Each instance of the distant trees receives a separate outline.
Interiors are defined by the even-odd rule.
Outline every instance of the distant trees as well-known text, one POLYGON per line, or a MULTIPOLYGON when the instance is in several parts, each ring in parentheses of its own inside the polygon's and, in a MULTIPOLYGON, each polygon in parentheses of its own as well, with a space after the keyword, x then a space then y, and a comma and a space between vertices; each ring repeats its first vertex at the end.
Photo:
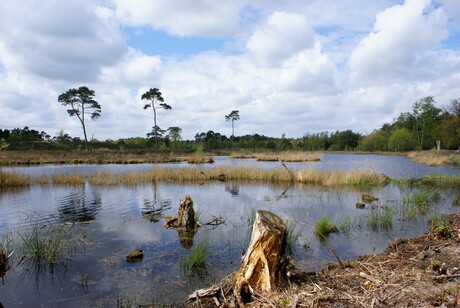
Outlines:
POLYGON ((94 100, 95 92, 87 87, 86 86, 82 86, 77 89, 70 89, 58 96, 58 101, 64 106, 71 107, 67 111, 70 117, 77 116, 82 126, 85 140, 85 146, 87 151, 89 150, 88 143, 85 120, 85 115, 88 114, 90 115, 92 120, 95 120, 99 118, 101 114, 101 106, 98 102, 94 100))
POLYGON ((182 140, 181 135, 182 129, 179 127, 169 127, 168 130, 168 137, 170 141, 173 148, 174 149, 176 150, 180 148, 180 141, 182 140))
POLYGON ((388 148, 389 150, 400 151, 409 151, 414 149, 416 141, 410 131, 406 128, 400 128, 393 131, 388 141, 388 148))
POLYGON ((156 110, 159 109, 171 110, 172 108, 171 106, 165 103, 161 92, 156 88, 152 88, 144 93, 141 97, 142 100, 146 100, 151 101, 143 106, 144 110, 149 109, 147 108, 152 108, 154 115, 154 125, 150 134, 147 134, 154 138, 154 144, 156 149, 158 145, 158 139, 161 138, 164 132, 157 124, 157 117, 156 110), (160 103, 156 105, 156 102, 162 102, 160 103))

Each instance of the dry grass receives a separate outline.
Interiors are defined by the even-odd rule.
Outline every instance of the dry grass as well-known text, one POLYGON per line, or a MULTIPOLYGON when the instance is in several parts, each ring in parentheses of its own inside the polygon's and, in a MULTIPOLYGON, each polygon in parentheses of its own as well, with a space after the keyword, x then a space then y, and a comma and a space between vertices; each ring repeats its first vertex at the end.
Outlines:
POLYGON ((193 155, 187 158, 187 162, 191 164, 201 164, 210 163, 214 163, 214 161, 213 157, 203 155, 195 154, 197 155, 193 155))
MULTIPOLYGON (((96 173, 89 177, 89 182, 93 185, 133 185, 158 181, 187 182, 201 182, 209 180, 220 180, 245 181, 269 183, 294 182, 327 186, 344 186, 348 185, 355 186, 369 186, 382 185, 386 183, 388 179, 385 175, 366 170, 350 171, 319 171, 308 169, 291 173, 282 168, 268 169, 245 167, 239 167, 235 168, 227 167, 217 167, 208 169, 192 168, 164 168, 143 172, 133 172, 122 174, 116 174, 105 172, 96 173)), ((51 182, 45 176, 33 177, 12 173, 0 172, 0 187, 15 186, 24 186, 41 184, 68 185, 83 185, 87 179, 83 176, 78 174, 64 174, 54 175, 51 182)))
POLYGON ((164 163, 179 162, 184 160, 183 158, 179 158, 169 154, 149 152, 134 152, 114 151, 100 150, 88 152, 82 151, 44 151, 4 151, 0 152, 0 165, 13 165, 48 164, 129 164, 152 163, 164 163))
POLYGON ((284 162, 298 162, 317 161, 321 161, 322 153, 316 152, 280 152, 282 153, 266 154, 256 154, 255 156, 257 161, 278 161, 280 160, 284 162))
POLYGON ((232 168, 226 167, 218 167, 209 169, 187 168, 165 168, 144 172, 128 173, 119 175, 115 175, 108 173, 98 173, 90 177, 90 183, 94 185, 132 185, 160 181, 167 181, 184 183, 191 182, 200 182, 211 180, 249 181, 269 183, 292 182, 330 186, 359 185, 382 185, 386 183, 388 177, 371 171, 357 171, 353 172, 333 171, 323 171, 305 170, 294 173, 294 178, 284 169, 266 169, 243 167, 232 168))
POLYGON ((372 170, 341 171, 336 170, 326 171, 318 171, 311 169, 307 169, 297 172, 297 181, 302 183, 311 184, 317 184, 325 186, 340 186, 344 185, 363 186, 371 186, 382 185, 388 182, 388 177, 383 174, 379 174, 372 170))
POLYGON ((410 152, 405 155, 416 163, 425 164, 429 166, 437 166, 445 164, 451 164, 455 163, 458 159, 459 155, 451 152, 440 152, 440 153, 432 151, 413 151, 415 152, 410 152))
POLYGON ((32 184, 32 179, 31 177, 15 173, 5 172, 4 172, 0 170, 0 187, 6 187, 23 186, 27 186, 32 184))
POLYGON ((53 180, 52 182, 56 185, 81 185, 85 183, 85 177, 79 174, 75 173, 71 174, 58 174, 53 176, 53 180))

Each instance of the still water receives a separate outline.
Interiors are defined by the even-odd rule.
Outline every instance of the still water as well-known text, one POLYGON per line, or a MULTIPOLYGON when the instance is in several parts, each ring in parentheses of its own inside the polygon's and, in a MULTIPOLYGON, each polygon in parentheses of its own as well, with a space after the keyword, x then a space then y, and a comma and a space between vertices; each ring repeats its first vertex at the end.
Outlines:
MULTIPOLYGON (((343 188, 337 189, 309 186, 281 186, 212 182, 213 183, 182 185, 171 183, 110 187, 85 185, 79 186, 35 186, 18 189, 0 190, 0 235, 10 234, 17 240, 35 228, 44 229, 53 226, 74 233, 79 240, 74 242, 70 253, 63 256, 53 266, 27 258, 22 259, 19 251, 13 255, 13 268, 1 278, 0 301, 5 307, 22 306, 116 306, 118 301, 126 304, 154 302, 159 303, 181 302, 192 291, 212 284, 239 267, 239 261, 248 243, 249 228, 248 221, 255 210, 262 209, 270 210, 289 222, 298 221, 296 228, 301 233, 295 245, 294 258, 297 266, 308 271, 320 269, 328 261, 336 261, 327 246, 313 232, 315 222, 318 218, 327 217, 342 228, 341 232, 329 236, 341 260, 383 251, 389 243, 399 237, 409 237, 427 231, 427 218, 434 213, 458 212, 460 208, 454 201, 460 197, 460 189, 446 189, 441 191, 441 198, 431 205, 427 213, 405 220, 402 211, 403 200, 417 191, 419 187, 406 187, 391 185, 369 189, 343 188), (186 195, 191 195, 201 224, 212 221, 217 216, 226 222, 217 226, 204 226, 186 238, 176 230, 165 229, 162 225, 165 216, 175 216, 180 200, 186 195), (206 274, 199 276, 187 275, 179 266, 181 257, 188 254, 192 246, 201 241, 207 241, 212 249, 206 274), (391 227, 371 226, 370 219, 373 213, 383 209, 393 211, 391 227), (378 202, 358 210, 355 205, 363 193, 370 193, 380 198, 378 202), (125 254, 137 247, 144 251, 144 260, 139 263, 126 263, 125 254)), ((415 164, 404 158, 396 156, 324 154, 322 162, 288 164, 291 169, 311 168, 322 169, 374 169, 395 178, 419 177, 425 174, 460 174, 460 170, 454 166, 431 167, 415 164)), ((5 168, 1 170, 29 174, 51 175, 56 173, 79 172, 88 175, 99 171, 124 172, 170 166, 162 165, 45 166, 5 168)), ((249 160, 234 160, 218 157, 214 165, 257 165, 265 168, 280 167, 275 163, 260 163, 249 160)), ((209 168, 174 163, 173 167, 209 168)))

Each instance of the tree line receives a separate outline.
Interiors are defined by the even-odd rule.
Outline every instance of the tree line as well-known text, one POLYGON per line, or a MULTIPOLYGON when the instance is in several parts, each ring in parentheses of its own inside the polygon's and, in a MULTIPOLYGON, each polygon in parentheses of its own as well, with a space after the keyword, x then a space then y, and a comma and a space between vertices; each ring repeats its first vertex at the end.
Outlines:
POLYGON ((152 88, 141 96, 141 100, 149 101, 142 108, 147 109, 151 108, 153 112, 153 124, 152 131, 147 133, 146 138, 138 137, 114 140, 99 141, 94 139, 89 141, 87 137, 85 117, 90 116, 93 121, 101 116, 102 109, 100 104, 94 100, 95 92, 84 86, 77 89, 70 89, 58 97, 58 102, 70 109, 66 110, 71 117, 76 116, 82 126, 84 140, 70 136, 62 130, 52 137, 47 133, 34 130, 28 127, 11 129, 0 129, 0 150, 48 149, 75 150, 85 149, 142 150, 181 151, 192 151, 198 148, 208 151, 223 150, 236 148, 256 151, 265 149, 274 150, 347 151, 398 151, 425 150, 435 148, 438 144, 444 149, 460 149, 460 99, 453 99, 448 106, 443 109, 437 107, 434 98, 430 96, 418 100, 414 103, 410 112, 403 112, 390 123, 386 123, 380 128, 367 135, 349 130, 330 132, 306 133, 300 138, 286 138, 284 133, 279 137, 269 137, 255 133, 235 137, 235 122, 241 118, 238 110, 233 110, 223 118, 232 124, 232 135, 228 137, 218 132, 211 131, 196 133, 194 140, 181 140, 182 128, 173 125, 164 130, 159 127, 157 121, 157 109, 172 110, 171 106, 165 103, 161 92, 156 88, 152 88))

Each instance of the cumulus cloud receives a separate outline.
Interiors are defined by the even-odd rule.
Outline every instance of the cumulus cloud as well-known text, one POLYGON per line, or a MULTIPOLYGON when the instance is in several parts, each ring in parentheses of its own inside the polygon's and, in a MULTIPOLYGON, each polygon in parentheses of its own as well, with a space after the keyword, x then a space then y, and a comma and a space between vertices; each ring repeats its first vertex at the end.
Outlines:
POLYGON ((442 9, 430 7, 430 1, 424 0, 406 0, 404 4, 391 7, 377 15, 373 31, 360 42, 350 56, 349 65, 354 77, 356 77, 355 81, 390 82, 417 76, 412 72, 417 71, 417 64, 429 49, 437 45, 447 36, 445 15, 442 9))
POLYGON ((234 34, 239 25, 239 12, 241 8, 237 2, 229 1, 214 1, 200 0, 196 1, 180 0, 158 0, 154 1, 132 0, 111 0, 116 9, 116 14, 118 18, 122 23, 133 26, 143 26, 147 25, 157 29, 164 30, 172 35, 185 36, 195 35, 208 36, 218 36, 234 34))
POLYGON ((309 48, 314 44, 314 33, 305 16, 300 14, 296 14, 283 12, 275 12, 267 18, 267 22, 258 28, 249 39, 246 45, 247 49, 251 53, 255 60, 267 65, 278 65, 284 60, 299 52, 304 49, 309 48))
POLYGON ((318 42, 313 49, 306 49, 293 56, 284 62, 283 66, 280 73, 279 81, 281 89, 289 91, 301 91, 316 95, 324 93, 329 94, 334 92, 335 84, 335 67, 326 54, 321 53, 321 47, 318 42))
POLYGON ((32 74, 50 79, 58 79, 70 81, 87 81, 94 80, 102 67, 115 64, 124 52, 125 44, 119 32, 108 20, 101 19, 101 15, 96 14, 97 8, 93 5, 92 1, 80 0, 62 1, 54 0, 43 2, 29 0, 25 1, 8 1, 0 3, 0 25, 1 57, 7 70, 16 71, 26 74, 32 74))
MULTIPOLYGON (((68 117, 64 107, 57 102, 57 96, 71 87, 86 85, 95 90, 97 100, 102 104, 102 115, 97 122, 88 121, 89 134, 98 139, 114 139, 146 135, 153 126, 152 110, 143 110, 142 94, 151 87, 158 87, 172 110, 159 110, 158 123, 163 130, 173 125, 182 127, 184 139, 193 139, 195 134, 209 130, 231 135, 231 125, 223 117, 233 110, 240 110, 241 119, 236 123, 236 135, 256 133, 274 136, 300 137, 306 132, 331 131, 349 129, 361 132, 369 132, 407 110, 419 98, 432 94, 442 105, 458 95, 455 90, 460 79, 460 53, 451 41, 455 40, 458 1, 444 0, 440 3, 420 0, 384 0, 380 1, 346 0, 279 1, 269 0, 215 2, 178 0, 166 1, 115 0, 103 1, 78 0, 37 2, 33 0, 17 1, 8 0, 0 2, 0 128, 29 127, 45 131, 52 135, 62 129, 73 136, 82 136, 81 127, 76 119, 68 117), (127 33, 140 32, 139 39, 146 28, 159 29, 172 35, 165 40, 173 43, 185 36, 214 37, 226 42, 222 48, 191 53, 184 49, 180 57, 155 55, 127 39, 127 33)), ((189 41, 183 40, 178 45, 186 49, 189 41)))

